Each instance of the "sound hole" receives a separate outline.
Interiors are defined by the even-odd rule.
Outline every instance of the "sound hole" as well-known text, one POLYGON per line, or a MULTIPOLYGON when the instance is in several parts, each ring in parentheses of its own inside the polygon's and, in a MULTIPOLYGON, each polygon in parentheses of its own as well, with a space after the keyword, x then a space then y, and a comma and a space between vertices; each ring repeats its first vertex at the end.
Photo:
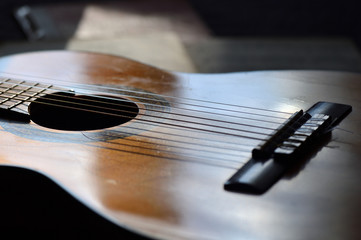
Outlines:
POLYGON ((96 96, 77 95, 66 93, 53 93, 41 97, 37 99, 29 105, 29 113, 32 121, 42 126, 59 130, 71 130, 75 131, 94 130, 112 127, 125 123, 135 118, 139 112, 139 108, 135 103, 123 98, 117 98, 106 96, 96 96))

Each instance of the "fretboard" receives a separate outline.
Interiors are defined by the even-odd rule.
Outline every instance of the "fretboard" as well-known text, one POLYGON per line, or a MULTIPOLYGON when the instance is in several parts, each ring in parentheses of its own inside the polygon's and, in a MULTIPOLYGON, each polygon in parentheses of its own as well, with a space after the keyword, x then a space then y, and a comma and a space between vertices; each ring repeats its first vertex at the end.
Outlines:
POLYGON ((54 87, 53 85, 34 82, 18 80, 7 78, 0 78, 0 117, 8 118, 23 121, 29 121, 30 119, 28 111, 28 107, 30 103, 34 101, 35 99, 44 95, 65 90, 58 87, 54 87))

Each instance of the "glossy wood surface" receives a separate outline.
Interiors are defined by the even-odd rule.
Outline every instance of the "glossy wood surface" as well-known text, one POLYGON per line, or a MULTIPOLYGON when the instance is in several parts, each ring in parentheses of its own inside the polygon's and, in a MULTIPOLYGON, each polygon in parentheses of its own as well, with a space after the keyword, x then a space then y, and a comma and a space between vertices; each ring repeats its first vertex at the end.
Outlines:
MULTIPOLYGON (((154 238, 181 239, 361 239, 361 232, 359 228, 361 191, 360 177, 361 167, 360 155, 361 151, 361 76, 357 74, 336 72, 312 71, 267 71, 221 74, 199 74, 171 73, 130 60, 112 56, 87 53, 54 51, 16 55, 0 59, 0 69, 2 76, 34 81, 73 86, 80 84, 105 84, 113 86, 124 86, 154 97, 154 101, 167 100, 168 104, 158 107, 163 112, 145 108, 137 118, 124 125, 108 129, 114 133, 133 132, 131 136, 105 140, 95 138, 104 130, 85 132, 52 130, 31 123, 26 125, 1 121, 0 148, 0 164, 32 169, 46 175, 79 200, 103 217, 123 227, 154 238), (330 101, 353 105, 353 111, 333 132, 330 140, 302 166, 292 171, 263 195, 250 195, 228 192, 223 189, 223 183, 241 166, 249 159, 250 152, 260 141, 247 138, 253 134, 233 129, 253 130, 260 133, 267 133, 264 129, 252 128, 228 122, 253 123, 268 127, 278 126, 266 121, 269 117, 258 116, 259 120, 240 120, 232 116, 245 117, 250 112, 254 114, 265 113, 274 117, 288 117, 279 111, 291 113, 301 108, 306 109, 318 101, 330 101), (254 108, 270 109, 278 112, 265 112, 254 108), (235 105, 253 107, 247 109, 235 105), (225 103, 233 105, 220 105, 216 103, 225 103), (196 131, 199 127, 207 131, 196 131), (230 133, 224 136, 220 131, 230 133)), ((151 101, 130 95, 129 100, 138 100, 141 108, 151 101)))

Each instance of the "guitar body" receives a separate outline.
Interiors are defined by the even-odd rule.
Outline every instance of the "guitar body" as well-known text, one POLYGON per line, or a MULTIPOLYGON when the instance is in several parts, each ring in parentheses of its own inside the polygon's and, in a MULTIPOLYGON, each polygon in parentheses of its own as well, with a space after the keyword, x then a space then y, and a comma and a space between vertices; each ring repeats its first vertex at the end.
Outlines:
MULTIPOLYGON (((123 58, 113 56, 78 52, 51 51, 16 55, 0 59, 1 76, 47 84, 66 86, 96 86, 85 93, 121 97, 135 103, 139 108, 139 114, 125 123, 101 129, 83 130, 62 130, 40 125, 32 121, 28 123, 0 119, 0 164, 5 168, 10 166, 28 169, 41 174, 50 179, 84 205, 105 219, 122 228, 153 238, 178 239, 361 239, 359 227, 361 192, 361 134, 361 76, 357 74, 319 71, 268 71, 222 74, 188 74, 168 72, 123 58), (275 123, 268 123, 266 117, 284 119, 289 113, 308 108, 318 101, 327 101, 348 104, 353 107, 352 113, 344 119, 307 159, 293 168, 268 191, 260 195, 254 195, 225 191, 223 185, 251 156, 251 150, 261 141, 254 139, 249 126, 239 126, 243 132, 235 132, 236 122, 240 122, 239 117, 257 116, 258 120, 245 120, 247 124, 274 127, 275 123), (124 97, 117 89, 129 91, 124 97), (260 109, 273 110, 268 112, 260 109)), ((261 134, 265 131, 255 127, 255 131, 261 134)))

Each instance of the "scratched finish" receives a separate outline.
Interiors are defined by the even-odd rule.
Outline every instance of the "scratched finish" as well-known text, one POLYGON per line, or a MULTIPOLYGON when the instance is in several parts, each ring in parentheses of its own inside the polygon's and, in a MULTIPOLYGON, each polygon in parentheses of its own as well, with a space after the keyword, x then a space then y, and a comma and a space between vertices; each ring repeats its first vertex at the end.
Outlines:
MULTIPOLYGON (((43 173, 101 216, 135 232, 156 238, 179 239, 360 239, 361 234, 359 230, 361 186, 359 182, 361 145, 361 126, 360 103, 361 75, 333 72, 309 71, 270 71, 207 75, 171 73, 127 59, 111 56, 87 53, 54 51, 16 55, 0 59, 1 76, 43 83, 59 84, 80 91, 85 91, 82 84, 102 85, 138 90, 123 97, 136 102, 141 111, 137 117, 124 125, 96 131, 65 131, 50 129, 32 123, 18 123, 1 120, 0 149, 0 163, 28 168, 43 173), (264 195, 247 195, 228 192, 223 189, 223 183, 241 166, 249 159, 251 149, 293 112, 301 108, 306 109, 320 100, 353 105, 353 111, 333 132, 329 142, 300 166, 293 169, 264 195), (115 137, 100 138, 108 133, 115 137), (123 132, 133 133, 122 137, 123 132)), ((93 88, 86 93, 114 94, 114 89, 93 88)))

